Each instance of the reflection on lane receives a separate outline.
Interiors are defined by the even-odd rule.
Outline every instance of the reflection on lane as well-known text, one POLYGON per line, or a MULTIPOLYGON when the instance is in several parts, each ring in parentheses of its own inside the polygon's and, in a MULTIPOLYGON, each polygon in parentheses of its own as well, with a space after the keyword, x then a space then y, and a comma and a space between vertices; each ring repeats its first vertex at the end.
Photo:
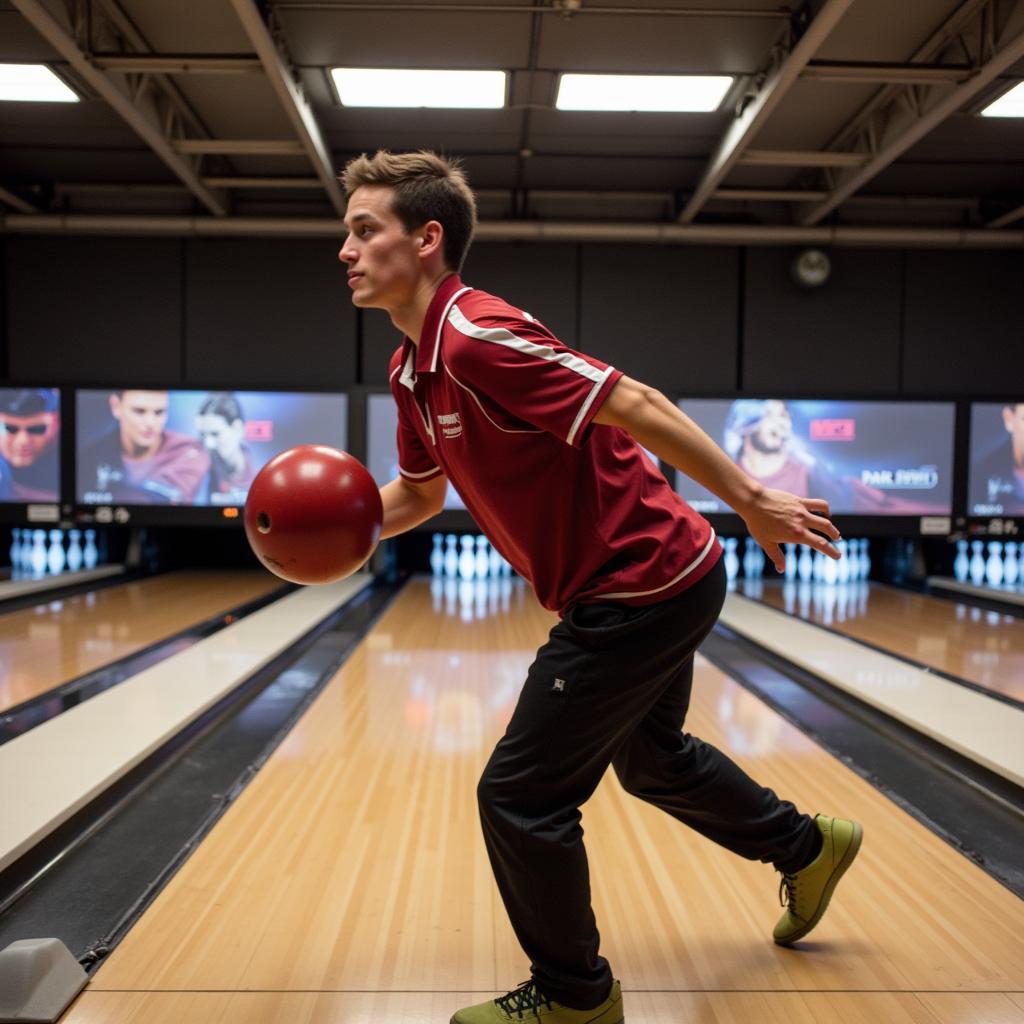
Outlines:
POLYGON ((1024 621, 1012 615, 933 598, 872 583, 829 584, 791 581, 782 582, 742 581, 737 592, 806 620, 828 627, 847 636, 958 677, 1019 701, 1024 701, 1024 621))

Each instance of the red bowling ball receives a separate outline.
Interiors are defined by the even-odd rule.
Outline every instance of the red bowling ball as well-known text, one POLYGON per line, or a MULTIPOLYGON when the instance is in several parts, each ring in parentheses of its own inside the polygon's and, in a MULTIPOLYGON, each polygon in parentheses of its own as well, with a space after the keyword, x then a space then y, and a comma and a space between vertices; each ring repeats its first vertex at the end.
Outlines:
POLYGON ((363 566, 376 547, 380 535, 383 511, 378 487, 365 467, 350 454, 325 445, 303 445, 288 450, 272 458, 258 473, 249 489, 244 512, 244 527, 253 552, 270 571, 285 580, 301 584, 326 584, 345 578, 363 566))

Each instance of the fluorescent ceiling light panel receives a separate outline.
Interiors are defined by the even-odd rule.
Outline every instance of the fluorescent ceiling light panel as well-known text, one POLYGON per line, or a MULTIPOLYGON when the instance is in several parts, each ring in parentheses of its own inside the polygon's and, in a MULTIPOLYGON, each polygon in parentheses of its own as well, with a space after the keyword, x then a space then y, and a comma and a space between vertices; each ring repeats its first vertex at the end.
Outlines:
POLYGON ((41 64, 18 64, 0 63, 0 101, 78 102, 80 98, 46 66, 41 64))
POLYGON ((506 73, 502 71, 333 68, 331 74, 341 103, 348 107, 437 108, 500 108, 505 105, 506 73))
POLYGON ((565 73, 561 76, 556 108, 563 110, 686 112, 711 112, 718 108, 733 81, 732 76, 610 75, 580 74, 565 73))
POLYGON ((1000 97, 981 111, 981 116, 996 117, 1024 117, 1024 82, 1021 82, 1000 97))

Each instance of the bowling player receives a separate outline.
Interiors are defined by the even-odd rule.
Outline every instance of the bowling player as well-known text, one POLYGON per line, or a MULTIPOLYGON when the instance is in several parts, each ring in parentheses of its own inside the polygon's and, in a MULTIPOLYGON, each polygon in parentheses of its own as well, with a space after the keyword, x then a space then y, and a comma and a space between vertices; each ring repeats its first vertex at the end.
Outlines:
MULTIPOLYGON (((624 788, 743 857, 772 864, 781 874, 785 911, 773 931, 776 943, 792 945, 818 924, 837 882, 860 849, 861 827, 840 818, 808 816, 750 778, 722 752, 681 730, 688 706, 695 651, 716 621, 727 588, 720 546, 709 524, 680 499, 642 453, 640 445, 693 478, 735 508, 779 572, 785 568, 780 542, 801 543, 837 559, 827 502, 765 487, 741 469, 663 395, 593 357, 571 350, 530 314, 462 283, 459 273, 475 227, 475 199, 459 166, 431 153, 378 154, 353 159, 344 170, 347 234, 339 254, 356 307, 385 309, 404 339, 390 361, 390 384, 398 409, 399 477, 382 487, 383 538, 411 529, 439 512, 450 481, 494 546, 534 588, 541 603, 561 616, 529 670, 512 720, 485 768, 477 790, 484 836, 495 879, 517 937, 531 963, 531 979, 505 996, 456 1011, 452 1024, 503 1024, 537 1016, 549 1024, 619 1024, 624 1015, 621 989, 599 947, 579 812, 611 763, 624 788)), ((624 303, 630 301, 630 266, 620 267, 624 303)), ((679 879, 680 886, 707 884, 699 879, 679 879)))

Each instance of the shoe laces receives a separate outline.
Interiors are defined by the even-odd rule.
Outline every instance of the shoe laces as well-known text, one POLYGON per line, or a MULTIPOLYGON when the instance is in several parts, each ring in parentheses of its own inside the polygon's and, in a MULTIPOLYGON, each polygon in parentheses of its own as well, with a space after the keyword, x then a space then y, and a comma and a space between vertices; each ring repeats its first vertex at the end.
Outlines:
POLYGON ((796 874, 782 872, 780 881, 779 892, 779 898, 780 906, 787 907, 792 911, 795 911, 797 896, 797 879, 796 874))
POLYGON ((508 1014, 516 1013, 520 1020, 524 1018, 524 1011, 532 1011, 534 1016, 540 1019, 539 1008, 545 1006, 549 1009, 553 1009, 552 1002, 544 996, 534 981, 530 980, 521 984, 518 988, 509 993, 505 996, 495 1000, 498 1007, 508 1014))

